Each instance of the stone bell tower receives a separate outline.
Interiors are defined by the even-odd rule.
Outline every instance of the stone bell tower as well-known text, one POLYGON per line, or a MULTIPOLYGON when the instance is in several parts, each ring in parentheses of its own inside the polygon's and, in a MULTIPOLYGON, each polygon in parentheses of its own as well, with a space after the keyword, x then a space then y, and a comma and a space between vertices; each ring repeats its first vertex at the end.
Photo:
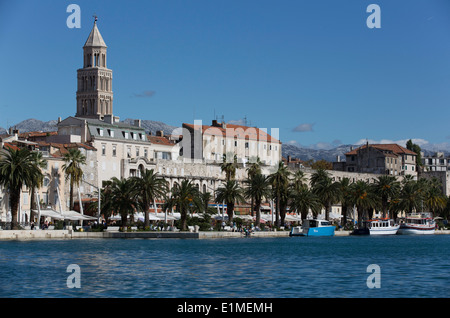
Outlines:
POLYGON ((95 17, 94 25, 83 48, 84 57, 83 60, 83 68, 77 70, 78 87, 76 92, 77 106, 76 117, 95 118, 103 120, 105 115, 113 115, 113 109, 112 74, 112 70, 107 68, 107 47, 97 27, 97 17, 95 17))

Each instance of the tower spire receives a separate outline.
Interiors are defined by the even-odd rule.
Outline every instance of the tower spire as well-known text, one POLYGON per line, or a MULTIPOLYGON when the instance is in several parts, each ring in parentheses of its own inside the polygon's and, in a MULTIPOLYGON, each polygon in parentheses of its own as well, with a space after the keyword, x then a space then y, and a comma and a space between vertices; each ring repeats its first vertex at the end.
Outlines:
POLYGON ((94 15, 94 22, 93 27, 83 47, 84 58, 83 67, 77 71, 78 75, 77 108, 76 117, 86 117, 103 119, 105 115, 112 115, 113 92, 112 91, 112 70, 107 68, 107 47, 98 29, 97 24, 98 16, 94 15))

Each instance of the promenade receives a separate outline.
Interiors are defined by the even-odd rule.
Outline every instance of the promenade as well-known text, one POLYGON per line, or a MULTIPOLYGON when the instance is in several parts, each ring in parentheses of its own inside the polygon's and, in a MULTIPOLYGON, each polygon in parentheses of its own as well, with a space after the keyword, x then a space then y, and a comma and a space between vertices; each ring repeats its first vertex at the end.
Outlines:
MULTIPOLYGON (((145 232, 141 231, 129 232, 80 232, 69 230, 0 230, 0 240, 33 240, 56 239, 105 239, 124 238, 170 239, 168 238, 179 239, 205 239, 228 238, 240 238, 244 236, 239 232, 216 231, 182 232, 160 231, 153 231, 145 232)), ((261 231, 252 233, 252 238, 275 237, 289 237, 289 231, 261 231)), ((349 236, 351 231, 336 231, 334 236, 349 236)), ((450 230, 437 230, 434 235, 446 234, 450 234, 450 230)))

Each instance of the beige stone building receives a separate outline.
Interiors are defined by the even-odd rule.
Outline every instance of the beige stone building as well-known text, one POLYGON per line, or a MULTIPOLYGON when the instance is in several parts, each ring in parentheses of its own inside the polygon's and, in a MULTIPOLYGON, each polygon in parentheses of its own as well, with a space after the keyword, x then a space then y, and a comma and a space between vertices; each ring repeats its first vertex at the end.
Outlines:
POLYGON ((213 120, 211 125, 203 125, 200 121, 193 124, 182 124, 183 132, 182 150, 184 158, 203 161, 207 163, 223 163, 223 155, 228 155, 227 160, 232 160, 235 154, 239 163, 243 163, 254 162, 258 157, 264 165, 275 166, 282 159, 281 152, 282 145, 278 139, 278 129, 271 129, 275 132, 276 137, 268 133, 266 129, 224 123, 213 120))
POLYGON ((368 143, 356 149, 353 149, 345 154, 346 158, 345 164, 339 162, 340 169, 350 172, 372 173, 379 174, 385 174, 397 176, 406 175, 410 175, 417 176, 416 165, 416 160, 417 154, 414 152, 396 144, 368 144, 368 143))

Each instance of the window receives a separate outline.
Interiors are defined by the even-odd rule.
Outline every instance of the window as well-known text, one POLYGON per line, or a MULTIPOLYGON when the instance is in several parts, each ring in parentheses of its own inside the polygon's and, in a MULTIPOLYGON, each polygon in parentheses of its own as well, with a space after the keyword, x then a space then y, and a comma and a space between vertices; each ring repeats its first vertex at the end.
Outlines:
POLYGON ((102 144, 102 155, 105 156, 106 154, 106 145, 104 144, 102 144))
POLYGON ((117 153, 116 149, 116 145, 113 145, 112 148, 112 155, 115 157, 117 153))
POLYGON ((146 148, 144 148, 144 157, 147 158, 148 158, 148 149, 146 148))
POLYGON ((247 142, 245 142, 245 148, 249 148, 249 143, 247 142))
POLYGON ((139 157, 140 153, 140 150, 137 146, 136 151, 136 157, 139 157))

